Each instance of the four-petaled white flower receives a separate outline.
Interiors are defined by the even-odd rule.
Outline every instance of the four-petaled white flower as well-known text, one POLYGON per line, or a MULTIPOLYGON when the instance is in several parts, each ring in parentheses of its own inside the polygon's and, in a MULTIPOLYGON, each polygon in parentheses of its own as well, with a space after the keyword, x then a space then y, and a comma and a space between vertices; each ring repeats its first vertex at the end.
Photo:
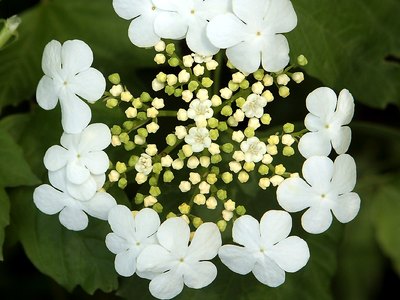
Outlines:
POLYGON ((199 289, 208 285, 216 278, 217 272, 215 265, 208 261, 212 259, 216 256, 221 245, 221 236, 218 227, 213 223, 204 223, 197 229, 189 246, 190 229, 187 223, 181 218, 169 218, 159 228, 157 234, 159 245, 151 245, 145 248, 139 256, 137 260, 137 269, 140 271, 158 273, 151 281, 149 285, 149 290, 153 296, 162 299, 171 299, 180 293, 185 285, 191 288, 199 289))
POLYGON ((109 194, 105 192, 97 192, 89 201, 83 201, 76 199, 64 191, 60 191, 47 184, 43 184, 35 189, 33 196, 34 202, 38 209, 44 213, 50 215, 59 213, 59 219, 61 224, 70 230, 79 231, 85 229, 88 225, 88 218, 86 213, 101 220, 107 220, 109 211, 117 204, 114 198, 109 194))
POLYGON ((192 100, 189 106, 189 108, 187 112, 187 116, 195 121, 195 122, 207 120, 213 116, 212 102, 209 100, 204 100, 202 101, 198 99, 193 99, 195 100, 192 100))
POLYGON ((45 166, 49 171, 49 179, 52 185, 59 189, 68 191, 70 195, 79 200, 87 200, 91 199, 99 188, 101 188, 105 180, 105 173, 109 165, 109 160, 107 155, 103 150, 111 143, 111 136, 109 128, 104 124, 100 123, 96 123, 90 125, 78 134, 73 134, 63 133, 60 142, 62 146, 56 145, 49 148, 44 157, 44 162, 45 166))
POLYGON ((154 23, 155 32, 162 38, 175 39, 182 39, 186 37, 186 42, 188 46, 193 52, 206 56, 216 54, 219 48, 211 44, 206 35, 206 29, 209 20, 218 14, 227 13, 229 6, 229 0, 153 0, 155 5, 162 10, 157 17, 154 23))
POLYGON ((135 170, 139 173, 141 173, 147 176, 148 175, 151 173, 153 167, 152 164, 152 160, 151 156, 143 152, 135 165, 135 170))
MULTIPOLYGON (((106 237, 106 246, 112 253, 116 254, 115 261, 115 268, 118 274, 128 277, 133 275, 136 271, 136 264, 137 258, 141 252, 146 246, 157 243, 156 235, 155 234, 160 225, 160 220, 158 215, 153 209, 145 208, 141 210, 134 216, 132 212, 125 206, 121 205, 118 205, 109 212, 108 221, 113 232, 108 234, 106 237)), ((147 278, 147 274, 138 272, 137 274, 142 277, 147 278)))
POLYGON ((152 0, 113 0, 113 5, 115 12, 122 18, 128 20, 132 20, 129 27, 128 32, 129 38, 133 44, 139 47, 151 47, 155 45, 160 41, 160 37, 154 32, 154 24, 155 18, 159 15, 160 11, 152 0))
POLYGON ((310 256, 308 246, 306 242, 297 236, 289 236, 292 225, 292 220, 290 215, 284 211, 271 210, 265 213, 261 219, 260 224, 256 219, 249 215, 245 215, 237 219, 234 223, 232 231, 233 241, 243 246, 229 245, 223 245, 219 251, 219 256, 221 260, 228 268, 234 272, 244 275, 252 272, 257 279, 262 283, 269 286, 274 287, 281 285, 285 280, 285 272, 295 272, 305 266, 310 256))
POLYGON ((289 178, 284 180, 279 186, 277 190, 277 199, 282 208, 290 212, 297 212, 309 208, 303 215, 301 220, 303 228, 308 232, 317 234, 326 231, 330 226, 332 222, 332 211, 336 218, 342 223, 346 223, 354 219, 358 212, 360 207, 360 199, 358 195, 352 191, 356 182, 356 166, 353 158, 347 154, 343 154, 338 156, 333 163, 328 157, 320 156, 314 156, 306 160, 302 169, 302 173, 305 180, 298 178, 289 178))
POLYGON ((262 160, 267 150, 267 148, 264 142, 260 141, 257 137, 251 137, 244 141, 240 144, 240 148, 243 152, 245 156, 245 161, 248 162, 254 162, 256 163, 262 160))
POLYGON ((97 70, 91 67, 93 60, 93 54, 89 46, 81 40, 74 40, 66 41, 62 46, 60 42, 53 40, 46 45, 44 51, 42 59, 42 68, 45 74, 41 79, 37 87, 36 96, 39 106, 46 110, 54 109, 59 99, 62 113, 62 125, 65 132, 72 133, 78 133, 84 129, 89 123, 91 118, 91 111, 88 105, 79 98, 80 97, 92 103, 98 100, 104 93, 106 84, 104 76, 97 70))
POLYGON ((261 59, 263 68, 267 71, 275 72, 284 68, 289 63, 289 48, 287 40, 281 33, 285 33, 294 29, 297 24, 297 17, 290 0, 232 0, 233 13, 228 13, 217 16, 211 20, 207 28, 207 35, 213 45, 220 48, 227 48, 226 52, 227 56, 234 66, 243 72, 250 73, 254 72, 259 68, 261 59))
POLYGON ((348 150, 351 140, 351 129, 347 126, 343 126, 350 123, 354 113, 354 99, 347 89, 343 89, 340 93, 338 98, 334 91, 326 87, 322 87, 315 90, 309 94, 306 100, 306 106, 310 113, 306 117, 304 122, 307 129, 311 131, 307 133, 300 139, 298 147, 301 154, 306 158, 317 155, 328 156, 331 151, 332 146, 338 154, 343 154, 348 150))
POLYGON ((267 100, 265 97, 252 93, 254 94, 251 94, 247 97, 245 102, 242 107, 242 110, 245 114, 247 118, 251 118, 255 117, 257 118, 261 118, 264 113, 264 108, 267 104, 267 100))
POLYGON ((206 148, 210 147, 211 143, 211 139, 209 136, 209 130, 203 127, 197 128, 199 127, 191 127, 189 131, 188 135, 185 136, 185 142, 190 145, 192 146, 193 153, 194 152, 200 152, 204 150, 204 148, 206 148))

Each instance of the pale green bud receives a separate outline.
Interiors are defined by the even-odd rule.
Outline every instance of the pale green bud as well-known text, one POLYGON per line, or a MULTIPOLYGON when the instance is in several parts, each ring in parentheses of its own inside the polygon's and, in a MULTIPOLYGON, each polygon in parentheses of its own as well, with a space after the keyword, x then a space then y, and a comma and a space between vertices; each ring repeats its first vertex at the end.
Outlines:
POLYGON ((145 92, 142 92, 140 96, 140 101, 143 102, 147 102, 152 101, 152 99, 149 93, 145 92))
POLYGON ((280 165, 275 166, 275 174, 279 175, 283 175, 285 173, 286 169, 282 164, 278 164, 280 165))
POLYGON ((118 100, 114 98, 111 98, 107 100, 106 103, 106 107, 111 109, 117 106, 118 104, 118 100))
POLYGON ((234 65, 228 60, 226 64, 226 66, 230 69, 235 69, 234 65))
POLYGON ((150 177, 149 181, 149 185, 152 186, 157 186, 158 182, 158 179, 156 177, 152 176, 153 177, 150 177))
POLYGON ((147 118, 147 116, 146 112, 141 111, 143 112, 138 112, 137 118, 142 121, 146 120, 147 118))
POLYGON ((158 174, 160 174, 162 170, 162 166, 160 162, 158 162, 154 164, 153 167, 153 173, 158 174))
POLYGON ((254 128, 250 127, 247 127, 244 131, 244 135, 248 138, 253 137, 255 135, 255 131, 254 128))
POLYGON ((174 57, 173 57, 168 60, 168 64, 172 67, 176 67, 179 66, 179 59, 178 59, 174 57))
POLYGON ((166 86, 164 90, 165 90, 165 94, 166 92, 170 97, 173 93, 174 95, 175 90, 176 89, 172 86, 166 86))
POLYGON ((283 98, 285 98, 289 96, 290 94, 290 89, 286 86, 282 86, 280 87, 279 88, 279 95, 283 98))
POLYGON ((172 181, 174 178, 174 177, 173 173, 169 170, 168 170, 164 172, 163 177, 163 181, 167 183, 172 182, 172 181))
POLYGON ((236 104, 239 108, 243 108, 242 107, 244 104, 246 100, 242 97, 238 97, 240 98, 236 99, 236 104))
POLYGON ((124 148, 126 151, 130 151, 134 149, 136 146, 134 142, 133 141, 129 141, 124 144, 124 148))
POLYGON ((171 212, 169 212, 166 217, 166 219, 178 217, 177 216, 175 213, 171 212))
POLYGON ((203 220, 201 218, 197 217, 193 218, 192 222, 194 227, 197 228, 201 225, 203 224, 203 220))
POLYGON ((264 175, 268 174, 269 170, 268 166, 267 166, 263 164, 261 164, 258 169, 259 174, 264 175))
POLYGON ((231 106, 227 105, 223 107, 221 111, 221 113, 223 116, 227 116, 227 117, 231 115, 232 115, 233 111, 231 106))
POLYGON ((121 127, 117 125, 113 125, 113 127, 111 129, 111 133, 114 135, 119 135, 122 131, 121 127))
POLYGON ((285 146, 283 149, 282 154, 285 156, 289 157, 295 154, 295 151, 293 147, 289 146, 285 146))
POLYGON ((125 178, 120 178, 118 182, 118 186, 120 189, 124 189, 127 185, 127 179, 125 178))
POLYGON ((172 146, 176 144, 177 140, 177 138, 175 134, 168 134, 166 138, 166 143, 170 146, 172 146))
POLYGON ((148 136, 148 132, 146 128, 140 128, 137 130, 137 134, 142 137, 145 138, 148 136))
POLYGON ((218 119, 217 119, 213 117, 209 119, 208 120, 207 122, 209 127, 212 128, 217 128, 218 124, 218 119))
POLYGON ((212 129, 209 131, 209 135, 211 139, 212 140, 214 141, 218 139, 219 135, 219 131, 216 129, 212 129))
POLYGON ((295 129, 294 124, 290 123, 286 123, 285 125, 284 123, 283 130, 286 133, 292 133, 294 130, 295 129))
POLYGON ((238 178, 239 182, 244 183, 246 183, 249 179, 249 175, 248 173, 244 171, 240 171, 238 175, 238 178))
POLYGON ((270 115, 268 114, 264 114, 261 118, 261 123, 265 125, 269 125, 272 119, 270 115))
POLYGON ((132 155, 129 160, 128 162, 128 166, 132 167, 136 165, 136 164, 139 159, 139 157, 135 155, 132 155))
POLYGON ((238 215, 241 216, 246 214, 246 210, 244 206, 240 205, 241 206, 237 206, 235 210, 238 215))
POLYGON ((228 88, 232 91, 237 91, 239 89, 239 85, 238 83, 234 83, 232 80, 228 82, 228 88))
POLYGON ((175 97, 181 97, 182 95, 183 90, 179 88, 180 89, 175 89, 174 94, 175 97))
POLYGON ((220 171, 219 169, 220 168, 216 166, 212 166, 211 169, 211 173, 215 173, 214 174, 218 175, 220 171))
POLYGON ((158 201, 157 203, 155 203, 152 207, 152 209, 156 211, 158 213, 162 213, 163 209, 162 203, 161 205, 158 201))
POLYGON ((120 138, 121 143, 127 143, 129 140, 129 135, 126 133, 124 132, 119 135, 119 140, 120 138))
POLYGON ((308 64, 308 60, 307 59, 304 55, 301 55, 297 57, 297 63, 301 66, 306 66, 308 64))
POLYGON ((116 164, 116 171, 121 174, 125 173, 127 169, 127 167, 125 163, 123 162, 119 162, 119 160, 116 164))
POLYGON ((229 143, 224 143, 226 144, 223 144, 221 148, 223 152, 224 151, 226 153, 231 153, 234 149, 234 148, 233 144, 229 143))
POLYGON ((221 189, 217 191, 217 195, 218 199, 223 200, 225 200, 227 198, 227 194, 226 190, 223 190, 221 189))
POLYGON ((217 226, 220 231, 220 232, 224 232, 225 231, 227 226, 227 222, 224 220, 219 220, 216 225, 217 225, 217 226))
POLYGON ((253 162, 245 162, 243 166, 243 169, 247 171, 248 172, 249 172, 253 171, 255 167, 255 163, 253 162))
POLYGON ((120 83, 120 75, 118 73, 114 73, 110 75, 109 74, 108 79, 112 84, 117 85, 120 83))
POLYGON ((199 83, 197 81, 191 80, 193 81, 190 81, 188 85, 188 89, 192 92, 196 90, 199 86, 199 83))
POLYGON ((213 174, 211 173, 207 175, 206 181, 211 185, 215 184, 217 181, 218 180, 216 174, 213 174))
POLYGON ((143 194, 139 193, 137 193, 134 199, 135 204, 139 204, 143 203, 144 199, 145 198, 143 194))
POLYGON ((222 161, 222 158, 220 154, 214 154, 216 155, 212 155, 211 158, 211 163, 213 164, 217 164, 222 161))
POLYGON ((219 131, 226 131, 228 128, 228 126, 226 122, 219 122, 218 125, 218 127, 217 127, 219 131))
POLYGON ((264 70, 262 69, 258 69, 257 71, 253 73, 254 78, 257 80, 262 80, 264 76, 264 70))
POLYGON ((202 86, 208 88, 212 86, 213 82, 214 81, 209 78, 210 77, 205 77, 203 78, 202 79, 202 86))
POLYGON ((240 88, 244 90, 249 88, 250 84, 248 80, 246 80, 246 79, 242 81, 239 85, 240 88))
POLYGON ((191 207, 186 203, 182 203, 178 208, 182 215, 183 214, 189 214, 190 212, 191 207))
POLYGON ((132 121, 125 121, 123 124, 124 129, 128 131, 130 131, 134 126, 134 122, 132 121))
POLYGON ((168 43, 165 49, 165 50, 167 54, 172 55, 175 51, 175 45, 172 43, 168 43))
POLYGON ((155 197, 159 196, 161 193, 161 191, 159 187, 157 186, 151 186, 149 191, 150 195, 154 196, 155 197))
POLYGON ((224 172, 222 175, 222 179, 224 183, 228 184, 233 181, 233 177, 232 173, 228 172, 224 172))

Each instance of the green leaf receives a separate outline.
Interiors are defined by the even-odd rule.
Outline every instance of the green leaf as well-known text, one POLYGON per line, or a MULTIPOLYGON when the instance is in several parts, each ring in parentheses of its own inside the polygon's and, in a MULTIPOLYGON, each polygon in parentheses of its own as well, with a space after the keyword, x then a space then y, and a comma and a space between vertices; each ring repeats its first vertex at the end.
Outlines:
POLYGON ((0 145, 3 145, 0 148, 0 186, 7 187, 13 187, 25 185, 34 185, 40 183, 37 177, 34 175, 25 159, 22 149, 6 131, 0 129, 0 145))
POLYGON ((339 0, 335 1, 325 0, 295 0, 293 4, 298 15, 298 27, 288 35, 292 56, 303 54, 309 58, 309 63, 304 70, 310 75, 319 79, 326 85, 339 90, 347 87, 358 100, 372 107, 384 108, 389 103, 400 105, 400 66, 398 62, 385 60, 390 55, 399 58, 400 50, 400 19, 398 15, 400 8, 400 2, 396 0, 372 0, 368 1, 360 0, 339 0))
POLYGON ((3 245, 5 238, 5 227, 9 224, 10 204, 8 196, 6 192, 3 187, 0 187, 0 260, 3 260, 3 250, 2 252, 3 245))
POLYGON ((43 273, 50 276, 60 284, 70 291, 79 285, 88 293, 93 294, 98 288, 107 293, 116 289, 118 285, 117 276, 114 270, 113 256, 107 249, 105 245, 105 235, 111 231, 107 222, 90 219, 88 228, 80 232, 69 231, 60 224, 57 216, 49 216, 42 213, 36 208, 32 200, 33 188, 20 188, 11 192, 10 196, 12 203, 12 221, 27 255, 34 265, 43 273))
POLYGON ((154 66, 153 58, 154 52, 136 47, 129 41, 127 33, 129 22, 118 17, 112 7, 112 1, 104 0, 85 2, 78 0, 54 0, 52 1, 42 1, 35 7, 21 14, 22 22, 19 28, 19 40, 0 52, 0 109, 7 105, 16 105, 20 102, 30 98, 34 95, 37 84, 43 74, 41 67, 41 59, 44 46, 52 39, 63 41, 70 39, 81 39, 90 45, 94 53, 94 66, 106 75, 115 72, 120 72, 123 78, 129 73, 129 81, 135 82, 135 87, 141 87, 142 69, 154 66))

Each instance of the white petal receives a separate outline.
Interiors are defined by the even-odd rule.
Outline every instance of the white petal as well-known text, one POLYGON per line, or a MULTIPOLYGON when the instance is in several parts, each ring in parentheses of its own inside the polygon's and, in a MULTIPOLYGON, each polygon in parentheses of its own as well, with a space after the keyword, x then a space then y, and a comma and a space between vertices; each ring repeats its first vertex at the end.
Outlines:
POLYGON ((351 142, 351 131, 350 127, 346 126, 342 127, 340 127, 340 128, 332 137, 332 145, 335 150, 337 154, 342 154, 346 152, 347 152, 351 142))
POLYGON ((87 216, 81 209, 69 207, 66 207, 60 212, 59 217, 60 223, 66 227, 67 229, 75 231, 79 231, 85 229, 88 225, 88 218, 87 216))
POLYGON ((81 184, 88 180, 90 176, 90 172, 78 159, 74 159, 67 164, 66 169, 66 174, 67 180, 74 184, 81 184))
POLYGON ((331 145, 329 137, 323 132, 318 131, 316 132, 309 132, 302 136, 299 141, 298 146, 299 151, 303 157, 307 158, 318 155, 327 156, 331 153, 331 145))
POLYGON ((80 134, 71 134, 64 132, 61 137, 60 140, 60 144, 65 148, 69 150, 72 150, 77 151, 80 142, 81 132, 78 133, 80 134))
POLYGON ((287 0, 271 0, 271 5, 269 5, 266 13, 263 19, 268 21, 268 25, 272 28, 275 33, 283 33, 288 32, 292 30, 296 27, 297 23, 297 17, 291 1, 287 0))
POLYGON ((48 174, 49 181, 51 185, 60 190, 64 192, 66 191, 66 185, 65 168, 62 168, 62 169, 55 171, 49 171, 48 174))
POLYGON ((154 21, 154 30, 157 35, 163 38, 172 39, 180 39, 184 38, 187 32, 188 28, 188 24, 186 20, 182 16, 176 12, 167 11, 163 11, 158 14, 154 21))
POLYGON ((67 163, 69 156, 69 151, 62 147, 57 145, 52 145, 46 152, 43 160, 44 162, 45 167, 50 171, 55 171, 60 169, 64 167, 67 163))
POLYGON ((63 193, 55 189, 51 185, 43 184, 35 189, 33 195, 33 199, 35 204, 39 210, 46 214, 52 215, 57 213, 65 207, 65 203, 64 199, 65 197, 63 193))
POLYGON ((257 280, 258 280, 262 283, 271 287, 276 287, 282 284, 285 280, 285 272, 272 260, 266 256, 264 256, 263 259, 257 261, 253 270, 253 273, 257 280))
POLYGON ((291 230, 292 224, 292 219, 290 215, 285 211, 274 210, 270 210, 265 213, 262 217, 260 221, 260 226, 261 238, 263 242, 269 245, 273 245, 285 239, 289 234, 291 230))
POLYGON ((332 207, 332 211, 335 216, 341 223, 345 223, 349 222, 355 218, 359 211, 360 207, 360 198, 357 193, 352 192, 345 194, 341 195, 338 197, 334 207, 332 207))
POLYGON ((198 260, 211 260, 217 255, 218 251, 222 244, 221 235, 219 230, 215 223, 207 223, 203 223, 196 231, 189 247, 188 252, 187 258, 198 260))
POLYGON ((325 120, 326 120, 328 116, 332 115, 336 107, 337 101, 337 97, 335 93, 332 89, 325 87, 321 87, 316 89, 307 96, 306 101, 306 105, 308 110, 313 114, 325 120))
POLYGON ((197 20, 199 21, 193 24, 190 24, 186 37, 186 41, 189 48, 191 50, 195 53, 206 56, 214 55, 218 52, 219 48, 213 45, 208 38, 206 34, 206 30, 208 22, 205 20, 197 20))
POLYGON ((97 187, 96 190, 98 190, 102 188, 105 182, 105 178, 106 178, 105 174, 101 174, 99 175, 92 175, 92 179, 93 178, 95 182, 97 187))
POLYGON ((267 255, 275 261, 281 268, 287 272, 295 272, 305 266, 309 259, 310 255, 309 249, 307 243, 302 239, 296 236, 290 236, 274 246, 268 251, 267 255))
POLYGON ((95 180, 90 176, 89 176, 88 180, 87 180, 81 184, 74 184, 68 181, 66 181, 66 189, 68 193, 69 194, 74 198, 81 201, 87 201, 93 198, 97 190, 97 185, 95 180))
POLYGON ((162 223, 158 230, 157 235, 160 244, 165 248, 178 256, 185 256, 188 246, 189 239, 190 233, 190 229, 187 223, 181 218, 176 217, 168 219, 162 223))
POLYGON ((128 20, 132 19, 140 15, 143 9, 143 6, 141 5, 143 1, 137 0, 113 0, 112 4, 115 11, 120 17, 125 19, 128 20))
POLYGON ((234 222, 232 232, 233 241, 250 249, 258 249, 260 244, 260 233, 259 222, 253 217, 249 215, 245 215, 240 217, 234 222))
POLYGON ((333 175, 334 169, 334 165, 332 161, 328 157, 322 156, 314 156, 307 159, 304 163, 302 169, 302 173, 304 178, 311 186, 315 188, 328 189, 327 186, 329 185, 333 175))
POLYGON ((138 271, 155 272, 162 273, 166 271, 171 269, 171 263, 178 261, 175 257, 170 254, 170 252, 163 247, 159 245, 150 245, 145 247, 140 254, 137 259, 137 267, 138 271))
POLYGON ((231 13, 221 15, 217 16, 210 21, 207 27, 206 32, 208 38, 213 45, 219 48, 229 48, 241 42, 245 39, 246 35, 246 25, 241 21, 237 17, 231 13))
POLYGON ((169 1, 161 0, 152 0, 152 3, 157 6, 158 9, 168 11, 176 11, 180 8, 187 7, 191 1, 190 2, 185 0, 167 0, 169 1))
POLYGON ((75 133, 79 133, 89 124, 91 117, 91 111, 88 105, 85 103, 74 94, 70 92, 66 91, 65 95, 60 96, 60 100, 62 116, 62 125, 65 132, 74 134, 75 133))
POLYGON ((325 125, 321 119, 321 118, 314 115, 310 113, 308 113, 305 118, 304 123, 306 128, 311 131, 318 131, 324 128, 325 125))
POLYGON ((239 70, 243 72, 250 73, 257 71, 260 66, 261 58, 261 47, 263 47, 254 41, 250 41, 242 42, 234 46, 227 49, 226 54, 228 58, 235 67, 239 70))
POLYGON ((65 70, 70 77, 78 73, 89 69, 93 61, 93 55, 92 51, 88 45, 84 42, 80 40, 67 40, 63 45, 61 50, 61 54, 63 70, 65 70))
POLYGON ((90 152, 86 154, 80 158, 81 163, 89 170, 91 174, 95 174, 99 175, 105 173, 107 170, 109 166, 109 160, 107 154, 103 151, 97 151, 95 152, 90 152))
POLYGON ((89 69, 79 73, 70 81, 68 86, 73 92, 84 99, 85 99, 92 103, 96 101, 102 97, 104 93, 106 85, 105 79, 102 73, 97 70, 93 68, 89 68, 89 69))
POLYGON ((299 178, 288 178, 283 181, 277 188, 277 199, 280 206, 289 212, 297 212, 311 206, 311 198, 313 195, 312 191, 310 187, 303 179, 299 178))
POLYGON ((42 68, 45 74, 51 77, 53 77, 58 73, 61 68, 61 44, 59 41, 53 40, 50 42, 45 46, 42 58, 42 68))
POLYGON ((330 226, 332 222, 332 216, 331 212, 329 208, 325 206, 313 206, 306 211, 303 215, 301 219, 302 226, 304 230, 310 233, 317 234, 321 233, 327 230, 330 226))
POLYGON ((217 269, 213 263, 206 261, 198 262, 188 264, 185 269, 183 276, 184 284, 190 288, 199 289, 209 285, 210 283, 214 281, 217 275, 217 269))
POLYGON ((156 212, 152 209, 148 208, 141 209, 135 217, 135 227, 136 235, 137 239, 142 240, 143 240, 155 234, 157 231, 160 225, 160 219, 158 213, 156 212))
POLYGON ((126 251, 129 247, 129 245, 125 239, 116 234, 112 232, 112 233, 107 234, 105 241, 107 247, 112 253, 116 254, 126 251))
POLYGON ((281 70, 285 68, 289 62, 290 58, 289 57, 289 46, 286 37, 280 34, 278 34, 267 38, 264 43, 262 50, 262 62, 263 68, 267 71, 272 72, 276 72, 281 70))
POLYGON ((56 90, 55 89, 53 79, 52 79, 46 75, 44 75, 39 82, 37 87, 36 94, 36 98, 39 106, 42 108, 46 110, 50 110, 55 108, 58 102, 58 94, 56 90))
POLYGON ((135 273, 136 269, 136 252, 135 252, 131 250, 127 250, 116 255, 114 263, 115 268, 118 274, 125 277, 129 277, 133 275, 135 273))
POLYGON ((79 152, 100 151, 108 147, 111 141, 111 135, 110 130, 108 126, 102 123, 95 123, 91 124, 86 128, 82 132, 79 144, 79 152))
POLYGON ((338 156, 335 160, 333 168, 332 184, 338 194, 341 194, 350 192, 354 189, 356 182, 356 165, 354 160, 351 156, 347 154, 343 154, 338 156))
POLYGON ((135 240, 135 224, 133 215, 130 209, 123 205, 118 205, 110 210, 108 217, 108 221, 110 225, 113 232, 122 237, 128 240, 135 240))
POLYGON ((223 264, 224 264, 231 270, 239 274, 243 275, 247 274, 253 270, 256 260, 254 256, 249 250, 244 247, 242 247, 231 245, 223 245, 219 251, 219 256, 223 264))
POLYGON ((93 198, 88 201, 83 202, 82 204, 84 211, 90 215, 99 219, 106 220, 107 220, 110 210, 117 205, 116 200, 109 194, 105 192, 97 192, 93 198))
POLYGON ((155 33, 153 28, 154 16, 150 15, 141 15, 135 19, 131 22, 128 30, 128 35, 130 39, 133 44, 139 47, 152 47, 160 41, 160 37, 155 33))
POLYGON ((177 272, 173 271, 168 271, 168 272, 161 274, 157 276, 150 282, 149 287, 150 293, 155 297, 161 299, 170 299, 176 296, 182 292, 184 284, 182 275, 177 272))
POLYGON ((245 0, 247 1, 239 0, 233 0, 232 3, 233 12, 242 20, 246 23, 252 23, 256 22, 264 17, 266 10, 270 5, 271 0, 245 0))
MULTIPOLYGON (((218 0, 216 1, 200 1, 200 7, 202 15, 205 19, 209 20, 216 16, 223 14, 229 11, 231 11, 231 0, 218 0)), ((195 5, 199 5, 198 1, 195 5)))
POLYGON ((346 89, 343 89, 339 94, 338 98, 336 111, 335 114, 335 118, 341 125, 345 125, 349 124, 352 119, 354 114, 354 110, 355 106, 353 97, 350 92, 346 89))

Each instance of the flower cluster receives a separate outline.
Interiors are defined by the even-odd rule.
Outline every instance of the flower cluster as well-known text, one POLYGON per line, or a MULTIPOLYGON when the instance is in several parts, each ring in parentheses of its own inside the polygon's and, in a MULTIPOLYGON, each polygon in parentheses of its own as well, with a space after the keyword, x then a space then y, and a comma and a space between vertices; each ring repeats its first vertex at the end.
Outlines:
POLYGON ((42 67, 45 74, 37 87, 37 101, 43 109, 53 109, 60 100, 64 132, 58 145, 51 146, 44 156, 44 165, 49 170, 49 183, 38 187, 33 194, 35 205, 46 214, 60 213, 60 222, 70 230, 81 230, 87 227, 87 214, 108 221, 112 232, 105 237, 106 246, 115 256, 115 269, 119 275, 127 277, 134 275, 150 280, 149 289, 155 298, 170 299, 179 294, 185 286, 198 289, 209 285, 217 277, 217 270, 211 260, 217 256, 232 271, 243 275, 252 272, 257 280, 274 288, 285 282, 285 272, 296 272, 307 264, 311 254, 305 240, 291 235, 292 221, 291 214, 307 209, 301 218, 304 231, 316 234, 326 231, 332 223, 332 213, 342 223, 349 222, 358 214, 361 199, 352 191, 356 182, 356 164, 347 152, 351 139, 351 131, 348 125, 354 114, 354 100, 346 89, 337 96, 330 88, 322 87, 310 93, 305 102, 309 113, 305 119, 305 130, 297 130, 289 121, 266 135, 272 121, 269 108, 276 99, 289 97, 291 83, 301 84, 305 77, 301 71, 291 71, 307 64, 307 60, 302 54, 289 67, 289 45, 282 33, 290 32, 297 24, 297 18, 290 0, 113 0, 113 6, 119 16, 132 22, 127 33, 132 43, 140 47, 155 47, 154 62, 164 68, 151 81, 152 92, 137 93, 125 86, 117 72, 107 77, 112 85, 106 92, 104 76, 91 67, 93 56, 89 47, 82 41, 50 42, 44 50, 42 67), (235 198, 234 185, 249 187, 255 181, 261 190, 276 188, 277 203, 285 210, 268 210, 259 221, 247 213, 246 202, 235 198), (90 124, 91 109, 82 99, 92 103, 101 98, 106 107, 124 112, 124 120, 110 127, 100 123, 90 124), (133 210, 117 203, 111 195, 111 186, 124 190, 132 201, 133 210), (296 157, 296 146, 305 160, 301 175, 288 167, 287 161, 296 157), (174 43, 166 43, 163 39, 185 40, 191 52, 182 56, 174 43), (232 223, 232 241, 238 245, 222 244, 221 232, 230 230, 227 223, 232 223), (111 160, 104 151, 109 145, 117 150, 111 160), (225 85, 221 85, 221 70, 225 70, 229 77, 225 85), (338 155, 334 162, 329 157, 332 147, 338 155), (229 60, 224 64, 223 50, 229 60))

